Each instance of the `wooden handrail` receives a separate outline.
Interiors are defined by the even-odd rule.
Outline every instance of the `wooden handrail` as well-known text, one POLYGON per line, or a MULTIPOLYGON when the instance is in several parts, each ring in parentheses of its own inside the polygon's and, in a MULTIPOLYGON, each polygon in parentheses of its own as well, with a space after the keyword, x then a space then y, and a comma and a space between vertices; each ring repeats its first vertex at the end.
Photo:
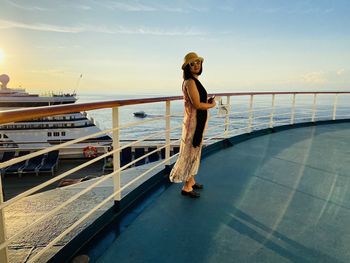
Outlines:
POLYGON ((97 102, 81 103, 71 104, 57 105, 37 107, 34 108, 18 109, 4 111, 0 111, 0 124, 10 123, 20 121, 27 120, 44 117, 57 115, 98 109, 111 108, 121 106, 141 104, 159 102, 173 100, 178 100, 182 99, 182 96, 175 96, 171 97, 165 97, 151 98, 135 99, 121 100, 109 101, 97 102))
POLYGON ((260 95, 271 95, 275 94, 276 95, 301 94, 307 95, 308 94, 350 94, 350 91, 326 91, 320 92, 322 91, 316 92, 317 91, 313 92, 310 91, 304 92, 299 91, 301 92, 294 91, 296 92, 245 92, 227 93, 219 93, 211 94, 209 95, 224 96, 233 96, 260 95))
MULTIPOLYGON (((171 101, 184 99, 182 96, 171 96, 169 97, 160 97, 148 98, 134 99, 120 100, 97 102, 82 103, 59 105, 47 106, 31 108, 10 110, 4 111, 0 111, 0 124, 12 123, 13 122, 28 120, 44 117, 77 112, 84 111, 108 108, 131 105, 144 104, 149 103, 171 101)), ((215 95, 218 96, 234 96, 257 95, 269 95, 276 94, 274 95, 299 94, 350 94, 350 92, 344 91, 338 91, 334 92, 328 91, 323 92, 249 92, 221 93, 209 94, 209 96, 215 95)))

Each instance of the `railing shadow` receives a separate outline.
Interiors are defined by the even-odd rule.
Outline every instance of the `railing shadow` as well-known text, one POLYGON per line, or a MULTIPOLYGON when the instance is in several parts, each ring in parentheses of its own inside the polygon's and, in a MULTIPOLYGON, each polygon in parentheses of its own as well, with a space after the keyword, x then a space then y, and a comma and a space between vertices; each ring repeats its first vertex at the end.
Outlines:
POLYGON ((227 225, 242 235, 245 235, 281 256, 293 262, 299 263, 318 262, 322 259, 322 262, 342 263, 343 262, 318 250, 307 247, 283 234, 276 230, 269 227, 258 221, 238 208, 233 208, 232 219, 227 225), (258 230, 264 232, 259 234, 258 230), (273 236, 276 241, 271 240, 273 236))

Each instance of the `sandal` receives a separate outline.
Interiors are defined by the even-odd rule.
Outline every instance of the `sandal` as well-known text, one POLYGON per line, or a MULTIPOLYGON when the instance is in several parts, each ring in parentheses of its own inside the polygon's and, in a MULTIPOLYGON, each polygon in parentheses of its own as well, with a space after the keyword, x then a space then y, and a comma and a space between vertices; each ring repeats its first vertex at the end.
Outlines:
POLYGON ((200 190, 204 188, 203 184, 200 184, 196 183, 191 187, 194 189, 199 189, 200 190))
POLYGON ((199 198, 200 196, 201 195, 197 192, 193 191, 193 190, 188 192, 183 190, 181 191, 181 195, 188 196, 192 198, 199 198))

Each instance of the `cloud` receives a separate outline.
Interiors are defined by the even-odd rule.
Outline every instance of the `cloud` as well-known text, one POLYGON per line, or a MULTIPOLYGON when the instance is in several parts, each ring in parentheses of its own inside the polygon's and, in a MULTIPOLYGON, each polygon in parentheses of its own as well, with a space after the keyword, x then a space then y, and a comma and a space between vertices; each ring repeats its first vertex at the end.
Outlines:
POLYGON ((78 49, 82 47, 79 45, 66 45, 68 46, 61 45, 47 46, 43 46, 39 45, 34 47, 42 51, 43 50, 47 51, 51 51, 67 49, 71 50, 72 49, 78 49))
POLYGON ((142 12, 156 11, 156 8, 152 7, 153 6, 146 5, 136 2, 125 2, 105 1, 99 1, 93 0, 94 3, 109 9, 116 10, 126 11, 133 12, 137 12, 144 11, 142 12))
POLYGON ((91 6, 83 5, 76 5, 75 7, 76 9, 85 10, 92 10, 92 7, 91 6))
POLYGON ((158 9, 158 11, 174 12, 175 13, 188 13, 189 11, 179 7, 170 7, 164 6, 158 9))
POLYGON ((143 27, 135 28, 129 28, 120 26, 116 33, 129 34, 153 35, 158 36, 196 36, 205 35, 205 33, 191 28, 183 29, 178 29, 166 30, 158 28, 143 27))
POLYGON ((303 83, 314 84, 322 84, 326 83, 326 77, 324 72, 309 72, 311 73, 306 73, 306 74, 302 76, 301 80, 303 83))
POLYGON ((307 84, 326 84, 345 83, 349 83, 350 77, 348 73, 345 69, 338 69, 340 70, 326 71, 319 71, 311 72, 304 74, 301 78, 301 82, 307 84))
POLYGON ((90 6, 87 1, 82 1, 83 4, 76 3, 72 2, 68 2, 64 5, 60 4, 56 5, 53 9, 53 2, 47 7, 27 5, 23 3, 17 3, 12 0, 6 0, 9 4, 19 9, 27 11, 49 11, 60 9, 75 9, 87 11, 89 10, 93 10, 95 5, 103 8, 115 11, 115 10, 125 12, 172 12, 176 13, 203 12, 208 12, 210 8, 194 6, 187 4, 185 8, 183 6, 171 6, 160 3, 144 4, 138 1, 122 1, 106 0, 102 1, 98 0, 90 0, 90 6))
POLYGON ((304 15, 319 14, 321 15, 331 13, 335 10, 331 8, 324 8, 326 9, 318 8, 312 8, 314 7, 308 8, 301 8, 295 7, 291 8, 285 7, 273 7, 269 8, 258 8, 253 11, 255 11, 259 13, 274 14, 289 14, 304 15))
POLYGON ((231 12, 243 12, 254 13, 271 15, 278 14, 288 14, 305 15, 313 14, 320 15, 327 14, 331 13, 335 11, 332 5, 321 7, 316 7, 314 1, 307 1, 293 2, 289 3, 288 1, 280 1, 275 3, 271 3, 268 1, 253 1, 248 5, 240 4, 239 1, 233 1, 233 2, 217 5, 215 8, 222 11, 231 12))
POLYGON ((6 0, 9 4, 16 8, 21 9, 25 11, 56 11, 59 9, 75 9, 87 11, 94 9, 90 6, 85 4, 75 4, 74 2, 70 3, 70 2, 65 4, 57 5, 54 8, 53 5, 55 3, 49 3, 50 8, 41 6, 24 5, 26 4, 20 3, 20 4, 10 0, 6 0))
POLYGON ((345 73, 345 69, 340 69, 336 72, 337 73, 335 74, 339 76, 344 74, 345 73))
POLYGON ((29 6, 21 4, 19 4, 13 1, 7 0, 8 3, 13 6, 17 8, 22 9, 28 11, 45 11, 50 10, 50 9, 42 7, 36 6, 29 6))
POLYGON ((30 24, 7 20, 0 20, 0 28, 13 28, 26 29, 30 30, 51 32, 64 33, 76 33, 91 32, 111 34, 119 34, 142 35, 169 36, 196 36, 205 35, 205 32, 198 31, 192 28, 178 29, 165 29, 149 27, 142 26, 138 27, 128 27, 122 26, 112 27, 89 25, 63 26, 58 25, 46 24, 42 24, 38 23, 30 24))
POLYGON ((13 21, 7 20, 1 20, 0 18, 0 28, 16 28, 33 30, 40 31, 56 32, 67 33, 76 33, 83 32, 85 28, 79 27, 68 27, 45 24, 36 23, 38 24, 30 24, 13 21))
POLYGON ((269 8, 260 8, 256 10, 263 13, 272 14, 280 13, 287 10, 283 9, 285 8, 280 7, 273 7, 269 8))
POLYGON ((309 9, 299 10, 294 11, 295 13, 310 14, 326 14, 334 12, 334 9, 330 8, 323 9, 319 8, 307 8, 309 9))
POLYGON ((102 1, 92 0, 94 3, 98 5, 108 9, 115 10, 130 12, 166 12, 183 13, 187 13, 195 11, 196 12, 207 12, 209 9, 205 7, 202 7, 192 6, 187 3, 185 8, 176 6, 172 6, 161 4, 151 4, 153 5, 147 4, 143 4, 137 1, 128 1, 120 2, 122 1, 117 2, 113 1, 102 1))
POLYGON ((127 11, 138 12, 142 11, 144 12, 155 11, 156 9, 156 8, 138 3, 111 3, 110 7, 113 9, 117 9, 127 11))
POLYGON ((68 73, 61 69, 45 69, 41 70, 32 70, 28 71, 31 73, 40 74, 47 74, 62 75, 66 73, 68 73))

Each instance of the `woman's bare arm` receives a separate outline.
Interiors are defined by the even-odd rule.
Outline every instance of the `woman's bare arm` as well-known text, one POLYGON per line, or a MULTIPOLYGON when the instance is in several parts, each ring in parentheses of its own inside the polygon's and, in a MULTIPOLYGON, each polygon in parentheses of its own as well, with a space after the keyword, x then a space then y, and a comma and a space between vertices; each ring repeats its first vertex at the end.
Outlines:
POLYGON ((187 91, 189 96, 192 103, 195 108, 201 110, 205 110, 215 107, 216 103, 214 99, 212 103, 208 103, 200 102, 200 97, 195 83, 194 80, 190 79, 189 79, 185 85, 186 85, 187 91))

